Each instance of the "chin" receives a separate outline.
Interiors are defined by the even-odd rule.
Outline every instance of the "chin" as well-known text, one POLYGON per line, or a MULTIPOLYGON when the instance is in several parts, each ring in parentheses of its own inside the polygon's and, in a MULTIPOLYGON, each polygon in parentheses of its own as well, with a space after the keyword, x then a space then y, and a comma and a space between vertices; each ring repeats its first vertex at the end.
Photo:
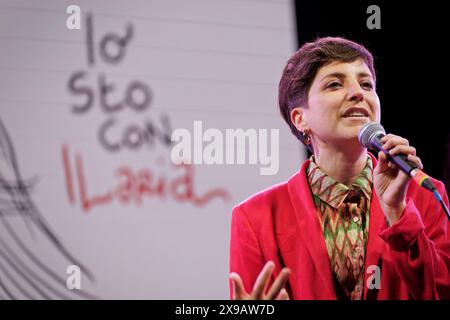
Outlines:
POLYGON ((361 129, 362 126, 370 122, 372 122, 372 120, 368 118, 362 118, 358 119, 351 119, 350 121, 346 121, 342 124, 345 128, 344 130, 352 136, 354 136, 353 135, 357 137, 360 129, 361 129))
POLYGON ((342 132, 343 132, 345 136, 356 136, 357 138, 360 128, 366 123, 360 123, 358 124, 352 124, 350 125, 346 124, 346 125, 342 127, 342 132))
POLYGON ((343 123, 348 126, 361 126, 367 123, 374 121, 368 117, 348 117, 346 118, 341 118, 343 119, 343 123))

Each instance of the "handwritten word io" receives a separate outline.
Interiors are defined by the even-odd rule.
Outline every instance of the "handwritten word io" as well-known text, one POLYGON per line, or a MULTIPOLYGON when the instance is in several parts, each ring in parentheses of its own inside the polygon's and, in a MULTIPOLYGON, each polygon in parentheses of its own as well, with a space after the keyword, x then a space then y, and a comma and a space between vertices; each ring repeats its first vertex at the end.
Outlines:
POLYGON ((201 195, 198 195, 194 187, 195 174, 193 166, 185 164, 171 165, 170 169, 178 174, 175 178, 168 178, 166 174, 157 175, 153 170, 149 169, 134 170, 127 166, 120 166, 115 172, 115 176, 118 181, 110 190, 100 193, 94 195, 89 193, 89 180, 85 173, 83 158, 80 153, 76 153, 74 157, 75 163, 75 169, 72 168, 69 148, 67 145, 63 145, 61 151, 65 175, 66 189, 69 200, 72 204, 76 204, 77 198, 82 209, 87 212, 95 207, 109 204, 115 201, 121 204, 126 205, 133 204, 139 207, 145 198, 159 198, 164 201, 167 198, 171 198, 178 202, 190 202, 195 206, 200 207, 205 205, 217 198, 227 201, 230 199, 230 194, 225 190, 220 188, 210 189, 205 192, 201 195), (77 183, 78 189, 75 188, 75 182, 77 183))

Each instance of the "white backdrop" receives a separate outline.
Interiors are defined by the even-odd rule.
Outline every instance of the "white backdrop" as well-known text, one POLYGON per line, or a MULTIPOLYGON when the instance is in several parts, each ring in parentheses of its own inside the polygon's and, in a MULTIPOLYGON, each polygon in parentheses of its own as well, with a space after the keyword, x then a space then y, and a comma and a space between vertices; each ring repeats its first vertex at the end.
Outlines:
POLYGON ((229 230, 232 206, 260 190, 285 179, 295 173, 304 157, 303 152, 283 121, 277 109, 277 86, 285 61, 296 49, 294 5, 288 0, 251 0, 59 1, 0 0, 0 180, 0 298, 25 298, 92 297, 122 299, 228 299, 229 230), (202 120, 204 128, 280 129, 280 171, 274 176, 259 175, 260 165, 195 165, 191 167, 175 167, 170 160, 170 147, 166 139, 174 128, 193 129, 194 120, 202 120), (65 283, 67 266, 80 264, 82 293, 67 289, 65 283), (81 30, 68 30, 66 7, 76 3, 81 9, 81 30))

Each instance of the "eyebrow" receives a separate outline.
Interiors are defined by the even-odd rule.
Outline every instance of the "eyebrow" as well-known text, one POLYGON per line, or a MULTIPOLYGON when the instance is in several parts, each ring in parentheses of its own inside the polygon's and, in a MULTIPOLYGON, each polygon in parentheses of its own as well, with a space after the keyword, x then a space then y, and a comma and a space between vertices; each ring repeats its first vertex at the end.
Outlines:
MULTIPOLYGON (((333 72, 333 73, 325 75, 321 80, 321 82, 327 78, 332 77, 340 78, 344 78, 347 76, 343 73, 339 72, 333 72)), ((363 72, 361 72, 357 74, 358 78, 362 78, 367 77, 371 78, 373 81, 373 76, 369 73, 363 72)))

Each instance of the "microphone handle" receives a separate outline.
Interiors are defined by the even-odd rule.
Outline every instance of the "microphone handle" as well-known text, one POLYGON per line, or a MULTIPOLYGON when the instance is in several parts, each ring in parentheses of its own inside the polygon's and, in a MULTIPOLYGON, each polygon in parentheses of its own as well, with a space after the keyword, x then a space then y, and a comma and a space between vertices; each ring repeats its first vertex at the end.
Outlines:
POLYGON ((378 151, 382 151, 387 157, 391 161, 397 165, 397 167, 410 176, 420 186, 432 192, 434 196, 440 203, 449 220, 450 220, 450 212, 447 206, 436 188, 429 177, 413 163, 407 160, 407 157, 404 155, 398 155, 394 156, 390 155, 388 151, 382 148, 382 144, 380 140, 384 135, 380 134, 373 139, 371 145, 374 149, 378 151))
POLYGON ((382 136, 381 134, 374 139, 373 140, 372 145, 377 151, 381 151, 386 155, 388 159, 392 162, 400 169, 408 175, 412 177, 412 171, 417 168, 418 168, 418 166, 411 162, 407 160, 407 156, 405 155, 399 155, 393 156, 386 150, 382 148, 382 144, 380 140, 382 136))

